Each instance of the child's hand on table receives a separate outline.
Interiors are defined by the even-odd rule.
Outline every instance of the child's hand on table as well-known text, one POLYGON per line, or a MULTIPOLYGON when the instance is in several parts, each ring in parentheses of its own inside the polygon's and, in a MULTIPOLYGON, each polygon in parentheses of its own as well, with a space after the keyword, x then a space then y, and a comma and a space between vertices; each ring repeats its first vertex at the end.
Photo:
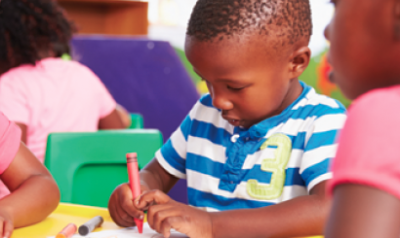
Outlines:
MULTIPOLYGON (((136 225, 133 218, 143 219, 145 213, 135 205, 133 201, 132 191, 127 183, 124 183, 117 187, 112 194, 109 201, 109 206, 108 204, 110 214, 115 223, 120 226, 127 227, 136 225)), ((142 185, 141 188, 141 193, 145 192, 149 190, 147 187, 142 185)))
POLYGON ((185 234, 192 238, 212 238, 212 226, 211 217, 209 213, 172 200, 168 195, 159 190, 152 190, 143 193, 140 197, 136 198, 134 202, 137 208, 144 210, 148 210, 147 216, 147 220, 151 228, 168 238, 170 235, 170 229, 174 229, 177 231, 185 234))
POLYGON ((14 226, 12 220, 11 216, 5 209, 1 208, 0 209, 0 234, 2 238, 9 238, 11 235, 13 231, 14 226))

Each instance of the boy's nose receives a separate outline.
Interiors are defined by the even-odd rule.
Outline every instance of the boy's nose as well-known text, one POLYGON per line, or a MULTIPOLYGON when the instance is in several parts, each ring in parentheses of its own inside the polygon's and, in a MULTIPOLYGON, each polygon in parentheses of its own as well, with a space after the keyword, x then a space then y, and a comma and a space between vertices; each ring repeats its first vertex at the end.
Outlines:
POLYGON ((233 103, 226 98, 221 95, 217 95, 215 94, 213 95, 212 96, 213 100, 212 101, 213 106, 221 110, 227 111, 232 109, 233 107, 233 103))
POLYGON ((324 34, 325 38, 329 41, 330 40, 329 37, 329 32, 330 22, 325 28, 324 30, 324 34))

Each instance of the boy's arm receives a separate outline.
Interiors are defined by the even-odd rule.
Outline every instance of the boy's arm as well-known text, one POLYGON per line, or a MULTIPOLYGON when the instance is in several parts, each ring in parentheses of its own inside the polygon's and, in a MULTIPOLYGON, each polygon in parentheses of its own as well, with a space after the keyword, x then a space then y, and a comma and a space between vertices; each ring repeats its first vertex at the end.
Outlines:
POLYGON ((0 200, 0 217, 12 223, 16 227, 26 226, 40 221, 49 215, 57 206, 59 202, 60 196, 59 190, 56 183, 49 172, 25 146, 22 142, 14 159, 6 170, 0 177, 1 179, 11 192, 11 194, 0 200))
MULTIPOLYGON (((114 221, 118 225, 126 227, 135 225, 133 217, 138 218, 142 217, 145 214, 134 205, 133 200, 132 192, 130 188, 128 183, 124 183, 117 187, 113 192, 110 198, 108 206, 110 214, 114 221)), ((161 166, 156 159, 153 159, 147 166, 140 171, 141 187, 141 192, 143 192, 156 189, 161 190, 166 193, 172 188, 179 179, 170 174, 164 169, 161 166)))
POLYGON ((212 214, 213 234, 213 238, 222 237, 298 237, 305 236, 322 235, 326 219, 328 215, 330 207, 330 201, 326 195, 325 191, 326 181, 324 181, 315 186, 311 191, 310 195, 298 197, 275 205, 257 209, 249 209, 228 211, 212 214))
POLYGON ((142 186, 145 186, 150 190, 158 189, 166 193, 172 188, 179 179, 179 178, 176 177, 167 172, 159 163, 156 159, 153 159, 147 166, 140 171, 140 175, 141 183, 142 186))
POLYGON ((334 197, 332 207, 332 211, 328 220, 325 235, 326 238, 376 238, 374 237, 386 238, 399 237, 400 231, 399 220, 400 222, 400 200, 396 197, 382 190, 363 185, 355 184, 343 184, 336 187, 334 191, 334 197))

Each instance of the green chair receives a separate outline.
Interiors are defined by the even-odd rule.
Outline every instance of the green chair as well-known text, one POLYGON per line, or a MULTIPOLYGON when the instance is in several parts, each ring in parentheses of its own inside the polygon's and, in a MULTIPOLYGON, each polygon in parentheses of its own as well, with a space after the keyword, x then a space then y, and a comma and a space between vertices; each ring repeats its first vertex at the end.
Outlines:
POLYGON ((131 124, 129 128, 132 129, 142 129, 144 127, 143 118, 141 114, 135 113, 131 113, 129 114, 131 119, 131 124))
POLYGON ((109 197, 117 185, 128 181, 126 162, 126 153, 131 152, 137 152, 139 168, 142 168, 153 158, 155 153, 161 146, 163 142, 162 135, 158 130, 146 129, 127 129, 125 130, 115 130, 79 133, 51 133, 48 137, 45 164, 53 176, 59 187, 61 192, 61 202, 65 202, 92 206, 107 207, 109 197))

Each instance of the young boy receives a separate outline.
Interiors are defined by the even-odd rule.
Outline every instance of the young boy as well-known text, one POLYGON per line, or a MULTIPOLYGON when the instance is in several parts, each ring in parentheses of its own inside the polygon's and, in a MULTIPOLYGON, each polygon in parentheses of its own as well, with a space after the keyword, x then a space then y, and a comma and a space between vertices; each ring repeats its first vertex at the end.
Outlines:
POLYGON ((308 46, 312 27, 309 0, 290 1, 251 0, 247 1, 199 0, 194 8, 187 31, 185 52, 194 69, 206 82, 210 93, 201 98, 166 144, 156 153, 156 157, 140 174, 143 194, 133 202, 131 192, 127 184, 120 185, 112 194, 109 204, 110 213, 116 223, 123 226, 134 225, 133 218, 143 217, 143 210, 148 210, 148 221, 150 226, 168 238, 171 227, 192 237, 296 237, 322 234, 330 203, 325 196, 325 185, 330 176, 328 165, 336 150, 335 137, 345 119, 345 109, 335 100, 316 94, 312 88, 297 80, 309 63, 310 53, 308 46), (186 178, 188 185, 189 206, 175 202, 164 194, 181 178, 186 178))
POLYGON ((326 231, 326 238, 376 238, 400 237, 400 221, 400 151, 399 147, 400 135, 399 125, 400 115, 398 108, 400 103, 400 0, 372 0, 368 1, 350 0, 337 0, 332 2, 337 6, 334 17, 324 34, 331 43, 329 58, 334 69, 334 80, 348 98, 356 100, 351 105, 346 123, 340 135, 338 151, 332 167, 334 176, 328 190, 333 193, 333 206, 326 231))

